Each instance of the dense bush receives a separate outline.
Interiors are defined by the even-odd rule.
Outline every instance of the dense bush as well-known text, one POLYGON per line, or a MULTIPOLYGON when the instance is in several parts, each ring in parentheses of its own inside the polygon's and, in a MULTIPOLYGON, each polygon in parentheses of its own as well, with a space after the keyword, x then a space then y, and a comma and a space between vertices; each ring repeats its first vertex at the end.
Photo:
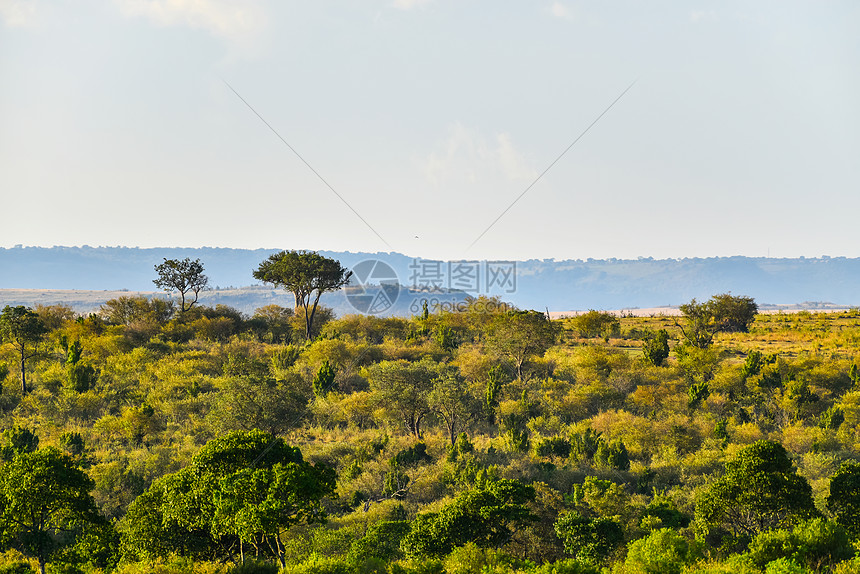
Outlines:
POLYGON ((675 572, 849 571, 856 566, 860 410, 859 323, 856 315, 755 315, 755 323, 728 324, 713 305, 702 309, 699 347, 683 334, 694 326, 688 319, 613 317, 595 312, 578 321, 550 321, 543 313, 520 311, 475 300, 461 312, 427 313, 410 319, 351 316, 339 319, 319 310, 307 342, 305 319, 278 305, 260 309, 250 318, 230 308, 194 305, 183 313, 164 299, 127 297, 106 303, 100 315, 76 319, 68 308, 39 308, 34 315, 42 324, 34 355, 25 361, 27 387, 20 385, 19 349, 7 338, 0 346, 0 495, 2 570, 39 570, 33 539, 44 540, 46 569, 56 572, 270 572, 282 559, 288 572, 591 573, 602 567, 619 572, 675 572), (61 513, 44 529, 18 517, 37 476, 21 464, 46 453, 78 483, 76 499, 91 506, 61 513), (616 336, 635 333, 644 345, 616 336))

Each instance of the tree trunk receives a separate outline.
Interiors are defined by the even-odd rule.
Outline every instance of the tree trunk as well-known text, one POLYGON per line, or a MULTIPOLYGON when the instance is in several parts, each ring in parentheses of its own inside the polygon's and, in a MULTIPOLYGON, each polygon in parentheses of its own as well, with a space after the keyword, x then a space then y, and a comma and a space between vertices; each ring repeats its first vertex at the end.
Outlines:
POLYGON ((306 310, 306 321, 307 337, 309 341, 311 338, 311 331, 315 314, 321 294, 318 292, 313 304, 309 318, 306 310))
MULTIPOLYGON (((39 537, 38 555, 38 559, 40 571, 41 574, 45 574, 46 570, 45 552, 44 545, 44 541, 42 537, 39 537)), ((39 529, 41 532, 41 524, 39 529)))
POLYGON ((305 311, 306 338, 309 342, 311 339, 311 330, 313 319, 313 312, 309 312, 306 306, 305 311))
POLYGON ((418 440, 422 440, 422 437, 420 429, 421 420, 425 414, 421 413, 417 418, 415 422, 415 435, 418 440))
POLYGON ((276 532, 275 536, 277 551, 277 557, 282 569, 286 567, 286 558, 283 545, 280 539, 280 533, 276 532))
POLYGON ((22 395, 26 395, 27 391, 26 376, 26 366, 25 368, 26 359, 25 350, 23 344, 21 346, 20 368, 21 370, 22 395))

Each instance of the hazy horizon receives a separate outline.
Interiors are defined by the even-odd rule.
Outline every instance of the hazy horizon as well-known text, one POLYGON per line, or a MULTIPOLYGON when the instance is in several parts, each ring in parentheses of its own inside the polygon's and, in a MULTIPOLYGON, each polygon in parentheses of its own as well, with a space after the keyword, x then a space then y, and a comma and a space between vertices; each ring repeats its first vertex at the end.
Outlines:
MULTIPOLYGON (((356 254, 374 254, 383 253, 393 255, 400 255, 408 258, 447 261, 460 261, 465 259, 447 259, 424 257, 398 251, 387 251, 383 250, 371 251, 343 249, 316 249, 310 248, 269 246, 241 248, 226 246, 207 245, 197 246, 165 245, 144 246, 134 245, 90 245, 86 244, 70 245, 33 245, 18 244, 11 246, 0 246, 4 250, 36 248, 34 249, 129 249, 152 250, 196 250, 200 249, 254 251, 300 250, 326 252, 336 252, 356 254)), ((802 255, 778 257, 771 255, 758 255, 727 254, 723 255, 695 255, 679 257, 664 257, 640 256, 623 258, 610 256, 606 257, 531 257, 514 260, 519 261, 614 261, 636 261, 645 260, 666 261, 690 259, 721 259, 738 258, 761 259, 860 259, 860 255, 854 256, 820 254, 810 256, 802 255)), ((481 260, 496 260, 487 258, 481 260)))

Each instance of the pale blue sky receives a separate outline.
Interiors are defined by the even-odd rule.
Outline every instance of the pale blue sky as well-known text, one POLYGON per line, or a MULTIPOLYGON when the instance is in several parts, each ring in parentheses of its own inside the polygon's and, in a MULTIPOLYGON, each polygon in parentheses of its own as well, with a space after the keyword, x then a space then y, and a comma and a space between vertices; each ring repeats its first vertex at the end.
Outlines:
POLYGON ((777 256, 860 255, 860 2, 746 2, 542 2, 406 0, 324 2, 192 0, 0 1, 0 188, 3 210, 0 246, 29 245, 223 246, 401 252, 411 256, 472 259, 689 257, 726 255, 777 256), (474 239, 635 79, 637 84, 471 249, 474 239), (230 83, 364 218, 388 244, 381 242, 221 81, 230 83))

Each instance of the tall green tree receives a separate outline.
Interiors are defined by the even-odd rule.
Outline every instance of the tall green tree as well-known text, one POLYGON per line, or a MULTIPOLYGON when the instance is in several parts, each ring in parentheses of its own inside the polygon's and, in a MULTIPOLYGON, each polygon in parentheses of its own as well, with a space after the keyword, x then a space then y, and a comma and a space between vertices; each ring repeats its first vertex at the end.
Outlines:
POLYGON ((93 481, 81 470, 70 456, 50 447, 34 451, 21 453, 3 467, 0 477, 0 516, 2 520, 2 533, 5 543, 38 560, 42 574, 44 574, 46 565, 58 551, 72 544, 88 530, 104 528, 105 521, 98 513, 95 502, 90 493, 94 485, 93 481))
POLYGON ((260 264, 257 270, 253 272, 253 276, 260 281, 282 287, 294 294, 296 315, 300 308, 304 313, 306 337, 311 340, 313 321, 322 293, 339 289, 348 283, 352 273, 346 269, 336 260, 322 256, 315 252, 290 250, 274 254, 260 264))
POLYGON ((743 448, 733 459, 726 463, 726 472, 701 494, 697 501, 695 515, 700 534, 722 529, 729 532, 736 540, 743 542, 764 531, 792 524, 817 515, 809 483, 797 473, 785 449, 779 443, 763 440, 743 448))
POLYGON ((16 350, 19 358, 22 394, 26 394, 28 390, 27 384, 26 367, 27 361, 38 354, 38 345, 48 330, 39 317, 32 309, 22 306, 11 307, 6 305, 0 315, 0 336, 4 340, 12 343, 16 350))
POLYGON ((284 532, 294 524, 319 522, 326 517, 320 500, 334 493, 336 474, 331 468, 304 462, 300 450, 267 433, 256 430, 232 432, 208 442, 193 458, 188 467, 157 480, 150 489, 132 503, 122 523, 122 544, 124 556, 129 559, 142 559, 167 556, 172 553, 190 555, 201 558, 232 559, 238 554, 244 559, 246 547, 256 555, 276 557, 283 566, 285 562, 284 532))
POLYGON ((473 541, 478 547, 500 547, 509 541, 513 533, 512 527, 526 523, 534 518, 526 504, 535 498, 535 489, 516 480, 505 479, 486 483, 479 487, 461 494, 437 512, 419 514, 412 524, 411 529, 400 545, 408 556, 422 556, 439 557, 447 555, 452 549, 473 541))
POLYGON ((204 273, 204 267, 199 259, 192 260, 186 257, 182 260, 164 258, 164 262, 154 267, 158 277, 152 282, 158 287, 168 292, 177 291, 180 295, 180 312, 184 313, 197 303, 200 291, 205 290, 208 286, 209 279, 204 273), (190 295, 193 299, 187 300, 190 295))
POLYGON ((713 342, 714 335, 717 331, 716 325, 707 303, 700 303, 694 298, 688 303, 679 306, 679 308, 684 318, 684 324, 675 324, 680 328, 682 335, 687 342, 694 347, 701 349, 706 349, 710 347, 713 342))

